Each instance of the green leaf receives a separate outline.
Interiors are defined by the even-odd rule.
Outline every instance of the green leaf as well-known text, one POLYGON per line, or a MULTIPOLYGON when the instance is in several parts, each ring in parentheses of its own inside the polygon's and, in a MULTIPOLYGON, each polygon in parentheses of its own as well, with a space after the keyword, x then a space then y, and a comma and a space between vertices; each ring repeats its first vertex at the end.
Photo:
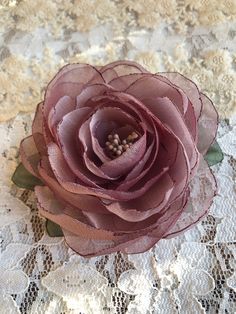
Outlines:
POLYGON ((46 223, 46 228, 47 232, 50 237, 62 237, 63 235, 63 233, 61 227, 55 223, 49 220, 47 220, 46 223))
POLYGON ((221 162, 223 160, 224 156, 222 151, 218 143, 215 141, 208 150, 205 156, 204 157, 207 162, 209 166, 212 166, 216 164, 221 162))
POLYGON ((17 167, 12 177, 12 179, 13 183, 17 185, 18 187, 30 190, 34 190, 34 187, 37 185, 43 185, 43 184, 41 180, 34 176, 26 169, 22 163, 20 163, 17 167))

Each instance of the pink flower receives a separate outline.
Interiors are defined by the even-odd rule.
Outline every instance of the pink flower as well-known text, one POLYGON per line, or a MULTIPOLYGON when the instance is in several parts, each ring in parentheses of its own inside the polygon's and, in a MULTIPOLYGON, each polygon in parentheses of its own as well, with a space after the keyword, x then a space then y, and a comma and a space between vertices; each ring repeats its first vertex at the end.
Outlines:
POLYGON ((138 64, 128 61, 118 61, 102 67, 95 67, 85 64, 70 64, 61 69, 48 85, 43 102, 38 105, 32 128, 32 135, 21 142, 21 158, 26 168, 44 182, 45 186, 36 186, 35 190, 40 213, 61 226, 66 240, 70 247, 83 256, 94 256, 117 251, 136 253, 146 251, 162 238, 173 236, 186 229, 195 223, 206 214, 212 202, 216 189, 215 179, 203 157, 216 136, 218 116, 210 99, 200 92, 194 83, 178 73, 163 73, 151 74, 138 64))

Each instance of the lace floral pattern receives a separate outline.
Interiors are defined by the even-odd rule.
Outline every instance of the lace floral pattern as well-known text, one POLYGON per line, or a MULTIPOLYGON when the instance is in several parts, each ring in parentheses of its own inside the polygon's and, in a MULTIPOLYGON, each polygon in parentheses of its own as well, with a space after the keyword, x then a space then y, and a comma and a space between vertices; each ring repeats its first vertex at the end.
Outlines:
POLYGON ((47 83, 61 66, 69 62, 86 62, 92 64, 104 64, 119 59, 127 59, 135 60, 145 66, 151 71, 178 71, 192 78, 214 101, 222 117, 229 117, 235 110, 236 97, 235 93, 236 81, 235 66, 236 58, 234 46, 235 39, 236 11, 236 5, 234 0, 216 1, 167 0, 163 1, 147 0, 132 1, 128 0, 118 1, 105 0, 83 1, 66 1, 60 0, 43 2, 38 0, 32 2, 12 0, 0 1, 0 83, 1 87, 0 96, 0 122, 15 117, 19 111, 31 112, 42 98, 42 94, 47 83))
POLYGON ((84 1, 32 1, 2 0, 0 4, 0 135, 0 297, 0 313, 81 313, 85 314, 102 313, 174 313, 236 313, 236 277, 235 273, 236 243, 235 209, 236 199, 236 118, 235 114, 236 106, 235 38, 236 12, 235 1, 200 1, 182 0, 154 1, 104 0, 84 1), (63 238, 50 238, 45 231, 45 221, 38 213, 33 192, 16 188, 10 178, 19 161, 18 147, 21 139, 30 134, 32 115, 36 105, 41 100, 45 86, 58 68, 69 62, 83 62, 101 64, 125 58, 137 61, 152 71, 178 71, 192 78, 214 100, 221 118, 218 134, 218 141, 225 155, 223 162, 213 167, 219 189, 208 215, 192 229, 173 239, 164 239, 148 252, 136 255, 114 254, 88 259, 78 256, 66 246, 63 238))

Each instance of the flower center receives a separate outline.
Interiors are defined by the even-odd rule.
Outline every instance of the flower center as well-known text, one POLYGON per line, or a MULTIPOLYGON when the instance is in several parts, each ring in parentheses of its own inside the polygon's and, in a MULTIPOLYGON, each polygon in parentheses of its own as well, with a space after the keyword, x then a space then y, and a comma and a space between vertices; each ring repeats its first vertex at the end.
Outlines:
POLYGON ((122 152, 124 152, 132 146, 135 141, 139 138, 139 136, 136 132, 132 132, 132 133, 125 138, 126 139, 121 140, 118 134, 113 134, 115 135, 109 134, 108 137, 108 141, 106 142, 106 146, 110 156, 114 158, 118 157, 124 153, 122 152))

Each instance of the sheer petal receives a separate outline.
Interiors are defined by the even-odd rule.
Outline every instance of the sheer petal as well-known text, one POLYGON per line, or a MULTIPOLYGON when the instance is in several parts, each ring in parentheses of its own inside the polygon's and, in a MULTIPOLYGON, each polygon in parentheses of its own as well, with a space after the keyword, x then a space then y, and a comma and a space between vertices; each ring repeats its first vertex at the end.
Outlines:
MULTIPOLYGON (((107 73, 108 70, 113 71, 117 74, 118 77, 121 76, 129 74, 138 73, 149 73, 147 70, 137 63, 133 61, 122 60, 120 61, 116 61, 106 65, 101 68, 100 71, 102 74, 103 76, 103 73, 107 73)), ((112 74, 111 77, 112 79, 112 74)))
POLYGON ((46 155, 47 151, 46 144, 44 136, 43 121, 43 114, 42 112, 43 102, 39 103, 37 107, 32 125, 32 135, 34 139, 35 144, 40 155, 42 156, 46 155))
POLYGON ((207 213, 212 203, 214 196, 216 195, 217 187, 216 181, 214 176, 206 161, 201 157, 199 166, 198 171, 194 178, 192 179, 190 187, 190 196, 186 208, 183 212, 179 218, 177 222, 165 235, 165 237, 172 237, 188 229, 194 225, 202 219, 207 213))
POLYGON ((86 107, 87 104, 86 103, 92 98, 96 96, 101 96, 108 92, 113 90, 113 88, 108 85, 104 84, 95 84, 91 85, 85 86, 81 93, 77 96, 76 103, 76 108, 79 108, 86 107))
POLYGON ((120 217, 125 220, 130 221, 138 221, 146 219, 152 215, 160 211, 166 204, 173 190, 173 182, 170 177, 166 172, 165 168, 158 176, 156 183, 152 185, 152 187, 147 190, 146 193, 139 197, 130 201, 124 202, 114 202, 110 204, 104 204, 109 211, 120 217))
POLYGON ((164 234, 174 226, 177 220, 183 211, 185 207, 186 199, 186 195, 183 195, 165 211, 167 215, 164 214, 161 219, 158 219, 157 221, 148 232, 131 243, 124 246, 122 252, 129 254, 135 254, 144 252, 148 250, 160 240, 163 238, 164 234))
POLYGON ((197 167, 199 155, 194 140, 189 132, 182 115, 177 108, 168 98, 164 97, 165 98, 155 98, 157 99, 149 98, 143 100, 144 103, 158 118, 163 123, 169 128, 170 128, 183 144, 189 159, 190 165, 192 172, 197 167))
POLYGON ((63 117, 63 119, 58 126, 58 137, 61 147, 62 153, 64 157, 67 162, 67 164, 73 173, 81 180, 86 184, 92 186, 96 186, 96 182, 102 182, 98 177, 94 175, 89 171, 87 169, 84 165, 83 157, 78 147, 77 141, 77 137, 78 131, 91 110, 89 107, 85 107, 83 108, 77 109, 69 113, 63 117))
POLYGON ((37 149, 33 136, 32 135, 28 137, 27 137, 21 141, 20 148, 20 154, 22 162, 27 170, 32 174, 37 177, 39 177, 38 170, 38 164, 40 160, 40 156, 37 149))
POLYGON ((51 110, 49 114, 48 120, 48 124, 52 134, 55 136, 56 132, 57 126, 64 116, 68 113, 74 110, 75 106, 74 102, 72 98, 68 96, 62 96, 64 97, 60 98, 53 108, 51 110))
POLYGON ((200 96, 200 92, 196 84, 192 81, 181 74, 176 72, 168 72, 164 73, 160 73, 160 74, 168 79, 172 83, 181 88, 187 96, 193 105, 194 107, 195 114, 197 119, 199 118, 202 110, 202 101, 200 96))
POLYGON ((198 122, 198 148, 200 152, 204 155, 213 142, 216 136, 218 125, 218 114, 211 100, 205 95, 201 93, 201 97, 203 104, 201 115, 198 122))
POLYGON ((177 89, 180 94, 182 95, 183 105, 183 113, 180 109, 180 107, 178 107, 178 109, 183 115, 183 117, 187 127, 195 142, 197 141, 197 116, 195 111, 194 106, 190 100, 181 88, 180 86, 174 84, 166 77, 158 74, 157 77, 161 80, 172 86, 177 89))
POLYGON ((112 240, 114 237, 112 232, 91 227, 92 226, 88 225, 81 221, 82 214, 77 210, 70 209, 70 208, 59 201, 55 201, 53 193, 46 187, 41 187, 37 186, 36 189, 36 193, 39 209, 40 214, 44 216, 45 218, 49 219, 59 225, 64 229, 69 231, 73 230, 73 234, 82 236, 87 239, 108 240, 112 240))
POLYGON ((61 97, 66 95, 74 98, 79 95, 83 88, 85 84, 90 83, 90 84, 95 83, 104 83, 104 80, 101 75, 99 71, 94 67, 90 65, 86 64, 69 64, 62 68, 52 80, 49 84, 46 91, 45 95, 44 114, 47 118, 51 109, 61 97))
POLYGON ((114 252, 119 251, 126 253, 140 253, 145 251, 149 249, 157 242, 162 238, 166 231, 174 224, 178 217, 181 213, 184 206, 185 195, 179 201, 172 205, 171 212, 173 215, 167 219, 163 217, 163 218, 159 223, 158 219, 151 229, 140 232, 135 232, 116 239, 114 241, 104 240, 87 239, 76 235, 69 231, 63 230, 65 237, 67 243, 70 247, 81 255, 87 257, 97 256, 105 254, 109 254, 114 252))
POLYGON ((78 208, 84 211, 87 211, 99 213, 108 213, 108 212, 105 207, 102 203, 97 197, 89 195, 81 194, 77 194, 71 193, 65 190, 58 182, 53 176, 53 174, 50 169, 50 165, 46 159, 42 159, 40 166, 39 164, 39 170, 40 176, 45 183, 53 192, 59 200, 62 200, 68 204, 76 208, 78 208))

